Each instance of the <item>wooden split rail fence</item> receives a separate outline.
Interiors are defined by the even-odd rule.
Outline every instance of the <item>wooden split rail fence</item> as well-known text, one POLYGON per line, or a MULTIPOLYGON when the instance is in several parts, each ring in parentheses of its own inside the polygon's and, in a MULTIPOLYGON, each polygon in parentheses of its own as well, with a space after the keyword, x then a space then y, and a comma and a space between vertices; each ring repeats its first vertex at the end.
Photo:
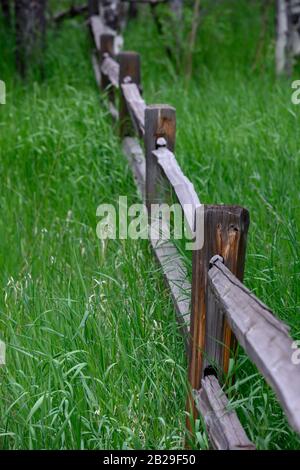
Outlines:
POLYGON ((235 412, 230 409, 228 400, 222 388, 229 366, 230 352, 234 351, 238 342, 275 392, 291 426, 296 432, 300 433, 300 366, 292 363, 293 341, 289 334, 289 328, 274 316, 270 309, 243 285, 243 278, 247 235, 249 224, 249 212, 240 206, 214 205, 202 206, 191 182, 184 175, 174 155, 176 131, 176 113, 174 108, 168 105, 155 105, 147 106, 142 96, 140 56, 135 52, 120 52, 121 39, 116 32, 106 25, 100 16, 93 15, 88 19, 96 50, 93 56, 93 65, 97 82, 107 94, 110 111, 114 119, 118 120, 123 147, 141 195, 149 208, 152 203, 163 202, 159 187, 162 177, 173 190, 184 211, 187 203, 193 208, 193 213, 185 214, 189 225, 193 228, 196 214, 200 207, 204 212, 204 244, 202 248, 193 251, 192 264, 192 282, 188 281, 187 270, 177 249, 171 242, 158 243, 151 238, 152 246, 173 299, 176 313, 185 341, 189 366, 188 374, 191 392, 187 399, 187 430, 192 433, 194 419, 200 414, 204 420, 211 445, 216 449, 254 449, 239 421, 235 412), (141 139, 144 143, 144 150, 140 143, 141 139))

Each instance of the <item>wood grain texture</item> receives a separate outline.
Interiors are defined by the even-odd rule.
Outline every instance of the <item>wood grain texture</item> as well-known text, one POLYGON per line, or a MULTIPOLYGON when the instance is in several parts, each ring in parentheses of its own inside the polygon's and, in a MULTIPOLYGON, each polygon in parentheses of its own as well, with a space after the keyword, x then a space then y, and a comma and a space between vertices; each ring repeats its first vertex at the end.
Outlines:
POLYGON ((141 64, 140 55, 133 51, 124 51, 119 54, 120 74, 120 84, 124 83, 124 79, 127 77, 131 78, 132 83, 134 83, 140 87, 141 81, 141 64))
POLYGON ((119 88, 119 69, 120 69, 119 65, 112 57, 108 56, 106 56, 102 62, 101 66, 101 70, 102 74, 106 76, 108 80, 115 88, 119 88))
POLYGON ((216 261, 208 274, 208 282, 219 308, 220 314, 224 313, 229 324, 242 347, 264 376, 266 380, 275 392, 291 426, 300 434, 300 365, 293 364, 292 357, 293 350, 292 345, 293 341, 289 334, 289 327, 276 318, 271 311, 240 282, 222 262, 216 261))
MULTIPOLYGON (((128 106, 123 92, 122 85, 127 83, 135 84, 140 92, 141 80, 141 67, 140 56, 135 52, 130 51, 126 51, 119 54, 119 63, 120 67, 119 78, 119 85, 121 92, 119 107, 120 125, 120 134, 121 138, 128 136, 133 136, 135 132, 131 120, 133 120, 133 124, 136 124, 131 108, 128 106)), ((139 99, 137 95, 139 95, 136 92, 136 98, 139 99)), ((135 129, 139 131, 139 127, 135 129)), ((127 92, 130 93, 130 90, 127 92)))
MULTIPOLYGON (((238 206, 205 206, 204 213, 204 245, 202 249, 193 251, 192 268, 192 297, 190 337, 189 380, 192 389, 200 390, 203 374, 206 328, 207 306, 207 279, 210 260, 215 255, 221 255, 224 259, 226 265, 239 279, 243 278, 247 234, 249 225, 249 214, 247 210, 238 206)), ((223 342, 225 346, 223 352, 222 368, 227 374, 231 346, 233 342, 230 329, 225 325, 223 342)), ((187 410, 193 422, 197 415, 193 399, 189 395, 187 405, 187 410)), ((188 431, 192 430, 192 423, 188 416, 187 423, 188 431)))
POLYGON ((122 84, 121 86, 124 99, 132 121, 132 123, 138 135, 141 137, 144 135, 145 129, 145 119, 144 115, 145 115, 146 104, 142 97, 138 88, 135 83, 130 83, 128 84, 122 84))
POLYGON ((157 140, 162 137, 166 140, 166 145, 169 150, 173 152, 175 147, 176 127, 176 112, 173 107, 166 105, 152 105, 145 108, 145 132, 144 139, 146 158, 146 204, 149 212, 152 204, 162 203, 166 201, 161 201, 161 195, 159 189, 162 171, 157 161, 157 158, 151 153, 157 149, 157 140))
POLYGON ((160 147, 152 152, 153 156, 156 157, 158 164, 163 171, 163 173, 174 190, 179 202, 182 207, 185 217, 191 231, 193 232, 195 228, 195 218, 196 212, 201 205, 200 201, 196 193, 193 185, 187 177, 183 173, 178 163, 174 154, 166 147, 160 147))
POLYGON ((208 367, 213 369, 221 382, 224 382, 223 364, 224 348, 224 329, 225 325, 224 320, 224 316, 220 314, 218 306, 215 301, 215 298, 211 291, 210 283, 207 284, 207 293, 206 302, 207 306, 206 311, 207 312, 205 326, 206 333, 205 334, 205 347, 203 361, 203 367, 204 373, 208 367))
POLYGON ((114 55, 114 46, 115 34, 109 33, 104 33, 100 35, 100 61, 102 61, 104 57, 104 53, 106 55, 110 55, 112 58, 114 55))
POLYGON ((197 409, 202 416, 205 423, 210 442, 215 450, 255 450, 255 446, 248 438, 240 422, 236 413, 230 409, 229 403, 225 394, 222 390, 217 379, 212 374, 202 379, 202 385, 201 390, 193 392, 194 399, 197 409))

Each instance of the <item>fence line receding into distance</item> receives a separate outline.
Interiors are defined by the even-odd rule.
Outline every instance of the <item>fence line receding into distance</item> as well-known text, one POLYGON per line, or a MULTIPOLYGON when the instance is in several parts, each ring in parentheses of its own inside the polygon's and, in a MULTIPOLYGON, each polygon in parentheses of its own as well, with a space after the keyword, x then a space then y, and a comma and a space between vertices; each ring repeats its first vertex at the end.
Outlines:
MULTIPOLYGON (((216 449, 255 449, 249 440, 236 414, 231 408, 222 387, 228 373, 230 354, 235 349, 238 342, 275 392, 291 426, 296 432, 300 433, 300 366, 292 363, 293 341, 289 334, 289 328, 275 317, 271 311, 243 285, 247 234, 249 225, 249 212, 240 206, 215 205, 204 205, 204 247, 192 252, 192 282, 188 281, 186 267, 178 250, 172 242, 161 242, 151 239, 151 244, 173 299, 177 318, 185 341, 188 358, 188 374, 191 392, 187 398, 187 431, 192 434, 194 420, 200 413, 203 418, 212 447, 216 449)), ((89 25, 95 48, 92 59, 97 82, 100 88, 106 92, 108 107, 114 119, 119 122, 120 138, 139 191, 148 208, 153 203, 164 203, 161 181, 172 188, 183 209, 185 204, 190 204, 194 211, 190 221, 191 225, 200 202, 192 184, 182 172, 174 154, 176 133, 176 110, 168 105, 146 105, 141 93, 141 68, 139 55, 135 52, 121 52, 122 37, 108 25, 100 15, 92 15, 89 19, 89 25)))

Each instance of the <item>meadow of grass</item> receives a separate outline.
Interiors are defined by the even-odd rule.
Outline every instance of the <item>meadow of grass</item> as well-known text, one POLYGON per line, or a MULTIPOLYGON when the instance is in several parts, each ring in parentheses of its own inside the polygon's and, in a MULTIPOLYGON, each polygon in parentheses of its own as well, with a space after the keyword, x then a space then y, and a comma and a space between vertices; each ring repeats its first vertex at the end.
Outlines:
POLYGON ((3 57, 0 66, 0 75, 7 85, 7 105, 1 106, 0 161, 1 189, 0 252, 1 282, 0 319, 1 338, 7 345, 6 366, 0 369, 0 449, 30 449, 177 448, 182 446, 184 423, 186 368, 183 344, 177 330, 172 307, 147 242, 113 241, 102 245, 96 237, 96 207, 102 203, 116 202, 120 194, 128 195, 129 203, 137 201, 136 190, 108 115, 100 101, 90 62, 90 44, 85 23, 74 22, 49 35, 49 47, 46 56, 47 79, 43 83, 35 81, 23 84, 15 77, 12 48, 2 31, 3 57))
MULTIPOLYGON (((7 83, 7 104, 0 107, 0 173, 1 177, 0 262, 1 269, 0 338, 7 343, 7 365, 0 370, 0 449, 25 449, 182 448, 185 422, 186 364, 183 344, 175 322, 173 308, 147 241, 115 240, 102 245, 96 237, 96 207, 103 202, 117 202, 119 195, 127 195, 129 202, 137 202, 137 194, 117 137, 94 82, 89 56, 90 45, 85 24, 71 20, 58 30, 49 32, 49 47, 46 53, 46 81, 32 79, 24 85, 15 77, 12 45, 2 29, 0 36, 3 59, 0 64, 0 78, 7 83)), ((228 0, 203 20, 197 44, 193 80, 187 84, 183 75, 177 73, 167 57, 148 10, 127 27, 124 47, 141 52, 144 94, 148 103, 165 102, 176 106, 178 125, 176 155, 185 173, 193 182, 202 202, 239 204, 248 208, 251 216, 245 282, 281 318, 290 324, 295 339, 299 338, 299 271, 299 152, 296 139, 299 109, 291 103, 290 81, 276 81, 273 72, 273 24, 271 18, 259 67, 252 71, 261 18, 255 2, 240 1, 240 9, 234 9, 235 2, 228 0)), ((300 449, 299 440, 290 429, 272 392, 241 351, 237 361, 230 364, 238 379, 226 390, 251 439, 262 449, 300 449)), ((208 448, 205 434, 201 426, 196 436, 195 448, 208 448)))

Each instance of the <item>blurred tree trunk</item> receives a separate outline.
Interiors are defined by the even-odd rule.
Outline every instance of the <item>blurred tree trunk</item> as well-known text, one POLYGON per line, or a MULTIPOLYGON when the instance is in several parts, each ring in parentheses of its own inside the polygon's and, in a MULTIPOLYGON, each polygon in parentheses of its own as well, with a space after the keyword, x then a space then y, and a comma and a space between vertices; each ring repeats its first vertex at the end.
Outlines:
POLYGON ((290 62, 289 39, 289 33, 288 10, 288 0, 277 0, 277 27, 276 50, 276 70, 277 74, 281 74, 288 71, 290 67, 289 62, 290 62))
POLYGON ((291 15, 290 22, 292 30, 291 35, 291 41, 292 51, 294 56, 299 56, 300 54, 300 1, 298 0, 291 0, 290 15, 291 15))
POLYGON ((183 0, 170 0, 170 8, 172 15, 172 28, 174 32, 175 46, 175 55, 177 59, 177 65, 176 63, 177 68, 180 68, 180 59, 179 59, 182 55, 183 30, 183 0))
POLYGON ((266 37, 269 22, 270 12, 269 13, 270 8, 273 4, 273 0, 263 0, 261 7, 261 27, 256 50, 254 62, 252 67, 252 71, 256 69, 261 65, 262 69, 264 69, 263 53, 265 47, 266 37))
POLYGON ((193 13, 193 17, 191 29, 188 40, 188 47, 186 61, 185 71, 187 80, 191 78, 192 74, 193 62, 193 55, 195 47, 197 36, 200 20, 200 0, 194 0, 193 13))
POLYGON ((11 23, 11 17, 10 4, 10 0, 1 0, 0 3, 1 3, 1 7, 4 19, 5 19, 5 23, 9 26, 11 23))
POLYGON ((291 75, 293 68, 293 64, 295 57, 300 56, 300 0, 277 0, 277 27, 276 50, 276 68, 277 74, 284 74, 291 75))
POLYGON ((16 61, 17 69, 22 76, 25 77, 27 73, 29 66, 36 65, 42 70, 43 54, 43 50, 45 45, 46 19, 45 13, 46 13, 47 0, 15 0, 16 51, 16 61))

